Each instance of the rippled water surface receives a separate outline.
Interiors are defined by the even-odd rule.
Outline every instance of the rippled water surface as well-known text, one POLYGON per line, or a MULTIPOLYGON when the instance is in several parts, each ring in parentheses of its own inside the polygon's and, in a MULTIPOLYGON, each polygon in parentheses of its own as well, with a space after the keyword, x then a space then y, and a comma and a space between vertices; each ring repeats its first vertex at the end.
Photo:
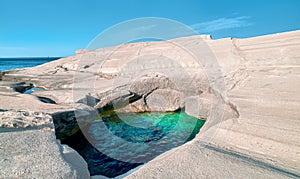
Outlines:
POLYGON ((183 112, 171 112, 169 113, 155 112, 149 113, 111 113, 107 115, 103 115, 101 119, 97 119, 90 125, 86 126, 81 130, 85 132, 80 132, 63 142, 68 144, 80 153, 88 163, 91 175, 103 175, 109 177, 114 177, 122 174, 144 163, 149 161, 160 154, 175 147, 179 146, 192 139, 193 139, 205 122, 203 121, 188 115, 183 112))
POLYGON ((0 58, 0 71, 10 70, 18 68, 22 68, 33 67, 39 65, 55 60, 59 59, 61 57, 43 57, 39 58, 35 57, 29 58, 29 57, 27 58, 0 58))

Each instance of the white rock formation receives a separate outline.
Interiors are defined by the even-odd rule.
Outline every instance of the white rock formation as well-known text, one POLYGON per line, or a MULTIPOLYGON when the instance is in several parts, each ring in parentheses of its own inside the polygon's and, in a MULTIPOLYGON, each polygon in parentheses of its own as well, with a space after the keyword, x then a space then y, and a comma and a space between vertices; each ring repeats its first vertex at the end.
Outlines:
MULTIPOLYGON (((189 114, 207 119, 207 122, 193 141, 165 153, 145 165, 127 177, 130 178, 145 178, 149 177, 160 178, 257 178, 284 178, 289 177, 296 178, 300 177, 300 107, 300 31, 289 32, 245 39, 233 39, 229 38, 216 40, 199 36, 181 38, 163 42, 148 42, 132 44, 128 44, 91 51, 79 51, 76 56, 65 58, 35 67, 5 73, 1 78, 3 83, 1 88, 0 109, 7 110, 16 109, 20 110, 33 109, 41 112, 45 111, 51 113, 61 110, 71 109, 73 103, 84 99, 87 94, 101 102, 97 104, 103 107, 114 99, 121 100, 129 89, 145 75, 152 75, 156 73, 164 74, 174 82, 177 89, 166 86, 154 89, 153 98, 149 100, 150 104, 156 107, 157 98, 166 99, 165 104, 176 99, 166 98, 174 93, 180 99, 177 106, 184 107, 189 114), (42 104, 33 96, 23 95, 9 91, 5 81, 24 81, 46 86, 50 90, 44 91, 37 91, 32 94, 53 99, 58 104, 42 104), (179 44, 193 48, 200 54, 202 63, 198 63, 190 52, 174 44, 179 44), (220 67, 221 73, 211 61, 216 59, 220 67), (23 100, 32 101, 31 105, 22 105, 23 100), (224 78, 224 89, 218 88, 221 83, 224 78), (198 49, 199 42, 206 45, 198 49), (5 101, 17 101, 9 104, 5 101), (207 52, 209 48, 212 53, 207 52), (213 116, 224 116, 219 118, 213 116)), ((137 102, 137 107, 142 104, 137 102)), ((151 85, 146 88, 151 89, 151 85)))

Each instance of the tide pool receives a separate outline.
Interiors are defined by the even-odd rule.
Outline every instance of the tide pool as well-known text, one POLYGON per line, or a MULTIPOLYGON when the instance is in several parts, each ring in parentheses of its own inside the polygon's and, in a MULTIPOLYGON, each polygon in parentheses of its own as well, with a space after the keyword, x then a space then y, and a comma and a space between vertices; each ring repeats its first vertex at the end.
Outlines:
POLYGON ((78 151, 81 156, 87 161, 91 175, 103 175, 109 177, 115 177, 124 173, 138 166, 151 160, 155 157, 175 147, 177 147, 193 139, 205 122, 194 117, 190 116, 183 112, 177 111, 179 112, 169 112, 165 113, 161 112, 131 113, 110 113, 102 116, 91 124, 80 129, 81 131, 62 142, 69 145, 73 148, 78 151))

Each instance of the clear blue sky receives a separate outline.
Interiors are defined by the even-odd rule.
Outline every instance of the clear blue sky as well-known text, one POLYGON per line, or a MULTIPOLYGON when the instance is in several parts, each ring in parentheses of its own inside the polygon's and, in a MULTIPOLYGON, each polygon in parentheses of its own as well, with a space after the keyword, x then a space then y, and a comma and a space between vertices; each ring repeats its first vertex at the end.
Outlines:
POLYGON ((207 33, 212 34, 213 38, 234 37, 247 37, 294 30, 300 30, 300 0, 246 0, 242 1, 238 0, 138 0, 29 0, 0 0, 0 57, 31 56, 66 56, 73 55, 75 50, 85 48, 92 39, 102 31, 117 23, 134 18, 145 17, 161 17, 176 20, 191 26, 200 33, 207 33))

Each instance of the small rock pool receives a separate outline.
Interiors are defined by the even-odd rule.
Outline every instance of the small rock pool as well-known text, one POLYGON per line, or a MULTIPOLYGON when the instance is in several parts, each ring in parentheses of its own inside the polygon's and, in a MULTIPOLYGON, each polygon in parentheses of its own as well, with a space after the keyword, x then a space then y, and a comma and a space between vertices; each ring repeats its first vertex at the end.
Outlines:
POLYGON ((151 160, 160 154, 185 143, 193 139, 203 125, 205 121, 196 118, 188 115, 183 112, 179 111, 177 112, 156 112, 134 113, 119 113, 111 112, 107 114, 103 114, 101 118, 81 128, 81 130, 74 135, 61 142, 69 145, 74 149, 87 161, 89 169, 91 175, 102 175, 108 177, 115 177, 125 173, 134 168, 151 160))
POLYGON ((24 92, 23 94, 30 94, 34 91, 44 90, 45 89, 34 87, 33 87, 29 89, 24 92))

